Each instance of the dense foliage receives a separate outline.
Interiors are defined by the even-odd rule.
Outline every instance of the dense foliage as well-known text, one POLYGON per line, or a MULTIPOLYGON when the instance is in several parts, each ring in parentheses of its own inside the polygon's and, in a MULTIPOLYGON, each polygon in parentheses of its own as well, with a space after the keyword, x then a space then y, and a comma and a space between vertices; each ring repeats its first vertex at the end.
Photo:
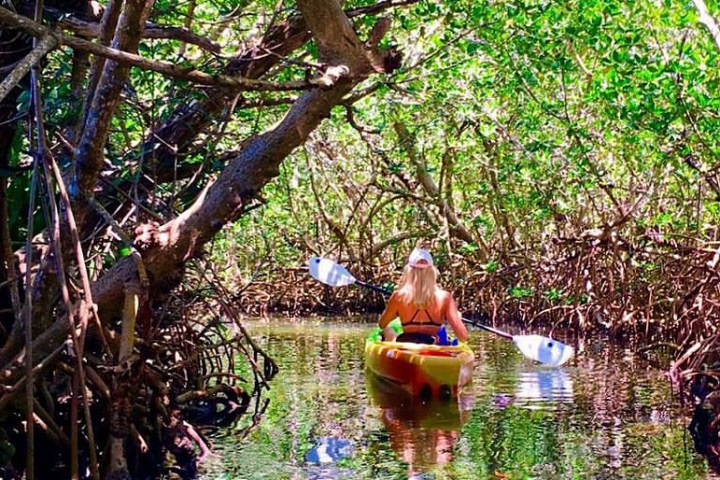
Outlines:
POLYGON ((130 432, 161 448, 161 428, 146 419, 167 414, 166 403, 213 392, 259 393, 277 369, 245 332, 236 312, 378 306, 379 299, 350 290, 332 296, 311 285, 302 267, 310 254, 333 256, 365 279, 391 284, 412 245, 432 248, 446 285, 457 293, 464 309, 491 317, 621 333, 642 332, 647 352, 660 345, 671 353, 674 379, 689 378, 700 370, 716 376, 718 300, 718 152, 718 27, 703 2, 537 1, 488 2, 411 0, 337 3, 333 1, 166 0, 48 1, 15 0, 0 7, 0 69, 7 78, 0 88, 0 228, 2 247, 0 331, 0 365, 6 390, 0 398, 0 434, 21 431, 23 413, 32 421, 34 381, 43 389, 44 408, 72 427, 50 425, 43 433, 76 459, 67 469, 78 474, 79 449, 94 458, 92 416, 114 453, 100 452, 103 470, 125 472, 139 467, 120 462, 130 432), (248 377, 224 383, 215 374, 241 357, 249 362, 248 377), (152 415, 131 410, 137 402, 152 406, 152 415), (78 404, 86 406, 78 442, 78 404), (18 400, 29 378, 25 405, 18 400))
MULTIPOLYGON (((714 277, 719 193, 716 176, 719 118, 717 48, 692 7, 670 2, 468 2, 420 3, 395 14, 399 24, 393 39, 407 53, 402 70, 390 78, 367 80, 370 95, 334 110, 333 115, 283 167, 277 180, 264 190, 265 204, 229 231, 219 252, 232 251, 230 267, 241 258, 233 277, 242 282, 272 267, 301 265, 309 253, 334 256, 370 278, 392 282, 408 251, 418 242, 432 247, 449 288, 464 292, 465 309, 493 314, 498 310, 530 320, 538 316, 576 326, 651 331, 658 325, 677 335, 681 345, 692 321, 718 316, 715 308, 692 299, 718 297, 714 277)), ((270 278, 282 283, 285 271, 270 278)), ((294 298, 280 305, 292 308, 294 298)))

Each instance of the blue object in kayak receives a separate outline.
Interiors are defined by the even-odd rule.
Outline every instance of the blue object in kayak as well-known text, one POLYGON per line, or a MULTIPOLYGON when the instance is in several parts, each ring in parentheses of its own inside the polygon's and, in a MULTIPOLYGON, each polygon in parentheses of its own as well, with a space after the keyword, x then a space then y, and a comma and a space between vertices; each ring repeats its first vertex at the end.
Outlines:
POLYGON ((320 437, 317 441, 317 445, 307 452, 305 456, 306 462, 313 463, 333 463, 339 460, 350 456, 353 451, 353 445, 349 440, 331 437, 320 437))
POLYGON ((438 342, 436 343, 439 345, 457 345, 459 340, 455 339, 450 341, 447 334, 446 326, 442 325, 439 329, 437 333, 438 342))

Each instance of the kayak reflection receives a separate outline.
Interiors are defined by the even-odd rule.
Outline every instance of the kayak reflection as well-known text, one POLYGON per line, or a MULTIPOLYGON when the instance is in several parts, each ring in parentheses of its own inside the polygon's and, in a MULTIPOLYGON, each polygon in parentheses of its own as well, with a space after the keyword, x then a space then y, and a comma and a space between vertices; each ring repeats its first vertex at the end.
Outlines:
POLYGON ((367 371, 366 376, 366 386, 372 405, 380 408, 381 418, 388 431, 392 448, 408 465, 408 476, 412 478, 434 466, 448 463, 453 459, 453 445, 459 437, 460 429, 469 420, 474 399, 468 395, 452 399, 441 399, 435 398, 424 400, 411 395, 400 387, 367 371))

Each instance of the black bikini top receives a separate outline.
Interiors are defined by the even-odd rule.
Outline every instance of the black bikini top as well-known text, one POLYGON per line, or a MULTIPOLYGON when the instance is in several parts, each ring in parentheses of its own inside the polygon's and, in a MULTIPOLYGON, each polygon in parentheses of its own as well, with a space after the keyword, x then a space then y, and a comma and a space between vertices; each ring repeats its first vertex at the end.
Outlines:
POLYGON ((431 325, 440 327, 444 323, 439 323, 434 321, 427 310, 428 309, 417 309, 413 315, 407 323, 403 323, 403 325, 411 325, 424 326, 431 325), (421 322, 419 321, 415 321, 416 316, 420 311, 424 311, 430 321, 425 321, 421 322))

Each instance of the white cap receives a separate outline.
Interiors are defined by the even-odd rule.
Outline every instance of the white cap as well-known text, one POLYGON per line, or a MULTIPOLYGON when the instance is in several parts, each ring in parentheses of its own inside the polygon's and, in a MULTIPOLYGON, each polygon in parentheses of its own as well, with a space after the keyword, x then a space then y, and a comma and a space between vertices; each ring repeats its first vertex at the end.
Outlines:
POLYGON ((419 248, 415 248, 411 253, 408 260, 408 265, 414 268, 427 268, 434 265, 433 259, 430 253, 426 250, 419 248))

